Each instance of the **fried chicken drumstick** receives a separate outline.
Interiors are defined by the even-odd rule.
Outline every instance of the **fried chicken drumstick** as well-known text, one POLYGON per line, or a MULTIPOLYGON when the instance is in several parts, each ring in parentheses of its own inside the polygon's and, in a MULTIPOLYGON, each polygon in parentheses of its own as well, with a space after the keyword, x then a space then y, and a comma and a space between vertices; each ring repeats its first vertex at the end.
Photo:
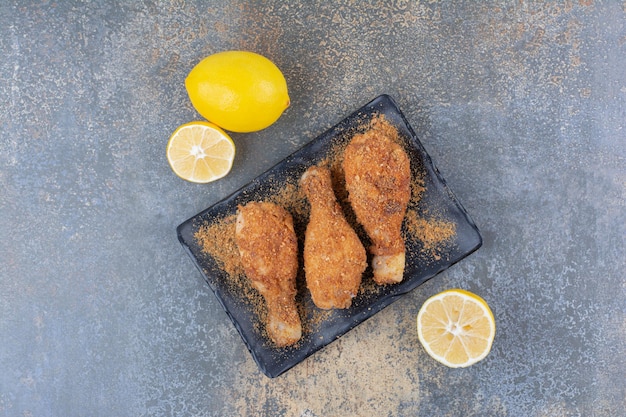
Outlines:
POLYGON ((332 187, 330 170, 315 166, 308 169, 301 178, 300 182, 311 205, 310 218, 305 232, 304 255, 304 266, 307 285, 316 306, 323 309, 340 308, 349 308, 359 289, 363 272, 367 266, 366 251, 356 233, 346 220, 334 194, 332 187))
POLYGON ((301 338, 302 332, 301 322, 295 301, 296 289, 296 277, 298 269, 298 245, 291 215, 284 208, 269 202, 252 202, 238 208, 238 214, 236 222, 236 240, 245 273, 255 289, 264 297, 267 307, 266 329, 269 336, 276 345, 281 347, 294 344, 301 338))
POLYGON ((343 163, 346 185, 349 195, 349 200, 358 220, 363 226, 372 242, 369 250, 373 254, 372 265, 375 283, 383 284, 402 282, 405 262, 405 245, 401 230, 411 192, 411 176, 409 159, 404 149, 390 138, 390 125, 376 118, 368 131, 355 135, 345 150, 343 163))

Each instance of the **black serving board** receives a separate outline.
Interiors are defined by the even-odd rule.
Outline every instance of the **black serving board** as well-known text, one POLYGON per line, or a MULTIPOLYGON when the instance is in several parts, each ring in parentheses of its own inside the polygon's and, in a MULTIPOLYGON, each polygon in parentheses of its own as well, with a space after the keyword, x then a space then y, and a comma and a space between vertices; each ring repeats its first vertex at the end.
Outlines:
POLYGON ((407 121, 391 97, 387 95, 381 95, 341 121, 336 125, 228 197, 187 220, 178 226, 177 231, 179 240, 198 268, 240 334, 246 346, 261 370, 269 377, 278 376, 377 313, 400 297, 478 249, 483 241, 476 226, 448 187, 407 121), (297 345, 285 348, 276 348, 266 337, 260 317, 244 294, 233 292, 232 286, 227 285, 228 275, 218 267, 215 259, 203 252, 194 235, 203 224, 237 213, 237 205, 262 200, 283 184, 294 184, 307 168, 324 160, 332 150, 347 143, 356 132, 363 128, 373 116, 381 114, 398 130, 404 141, 413 171, 422 174, 424 189, 417 209, 421 214, 438 213, 439 218, 447 222, 454 223, 456 230, 454 237, 436 257, 425 256, 419 239, 406 239, 407 253, 404 279, 400 284, 377 286, 371 283, 371 270, 364 278, 364 283, 369 283, 368 289, 357 296, 349 309, 323 312, 315 307, 304 284, 304 273, 299 274, 298 294, 304 330, 303 338, 297 345))

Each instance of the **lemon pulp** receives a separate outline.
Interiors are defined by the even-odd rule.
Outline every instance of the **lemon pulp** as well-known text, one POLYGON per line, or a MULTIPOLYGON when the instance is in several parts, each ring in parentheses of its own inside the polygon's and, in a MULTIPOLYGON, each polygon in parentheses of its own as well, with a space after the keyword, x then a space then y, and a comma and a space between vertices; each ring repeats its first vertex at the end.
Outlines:
POLYGON ((495 335, 495 319, 488 305, 481 297, 468 291, 457 289, 452 289, 437 294, 425 301, 418 314, 417 321, 418 338, 428 354, 436 360, 450 367, 467 367, 485 358, 490 351, 495 335))
POLYGON ((231 170, 235 154, 235 145, 231 138, 219 127, 209 122, 198 121, 185 124, 177 128, 170 138, 167 146, 166 155, 171 168, 179 177, 190 182, 203 183, 214 181, 227 175, 231 170))

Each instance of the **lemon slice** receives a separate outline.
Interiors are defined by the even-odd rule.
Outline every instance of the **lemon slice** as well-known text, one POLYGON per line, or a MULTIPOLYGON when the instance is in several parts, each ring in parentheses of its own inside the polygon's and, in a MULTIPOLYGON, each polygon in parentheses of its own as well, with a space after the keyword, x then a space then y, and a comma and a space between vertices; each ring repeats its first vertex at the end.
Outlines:
POLYGON ((181 178, 188 181, 198 183, 207 183, 221 178, 228 174, 231 170, 235 154, 235 145, 231 138, 224 131, 214 124, 207 122, 198 121, 185 124, 177 128, 170 138, 167 147, 167 159, 173 171, 181 178))
POLYGON ((429 355, 443 364, 453 368, 470 366, 485 358, 491 349, 495 334, 495 319, 487 303, 477 295, 461 289, 451 289, 440 293, 426 300, 419 312, 417 318, 417 327, 419 340, 429 355))

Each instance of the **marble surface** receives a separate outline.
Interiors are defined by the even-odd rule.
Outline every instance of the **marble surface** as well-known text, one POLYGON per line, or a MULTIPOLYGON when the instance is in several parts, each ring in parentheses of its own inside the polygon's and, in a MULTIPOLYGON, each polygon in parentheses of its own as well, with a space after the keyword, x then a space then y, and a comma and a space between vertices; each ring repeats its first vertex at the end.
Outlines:
POLYGON ((585 1, 545 2, 476 2, 400 1, 379 2, 185 1, 4 1, 0 5, 0 416, 6 416, 590 416, 624 416, 626 359, 626 3, 585 1), (431 280, 280 377, 268 379, 257 368, 222 309, 176 239, 175 226, 234 191, 382 92, 394 97, 448 183, 483 232, 484 245, 478 252, 431 280), (293 104, 273 127, 253 134, 232 134, 239 150, 230 176, 204 186, 186 183, 170 172, 164 153, 168 137, 178 125, 198 118, 187 98, 183 82, 188 71, 205 55, 228 49, 252 50, 270 57, 285 73, 293 104), (454 286, 478 292, 493 308, 498 328, 492 352, 483 362, 466 369, 448 369, 429 358, 416 339, 415 316, 425 298, 454 286))

